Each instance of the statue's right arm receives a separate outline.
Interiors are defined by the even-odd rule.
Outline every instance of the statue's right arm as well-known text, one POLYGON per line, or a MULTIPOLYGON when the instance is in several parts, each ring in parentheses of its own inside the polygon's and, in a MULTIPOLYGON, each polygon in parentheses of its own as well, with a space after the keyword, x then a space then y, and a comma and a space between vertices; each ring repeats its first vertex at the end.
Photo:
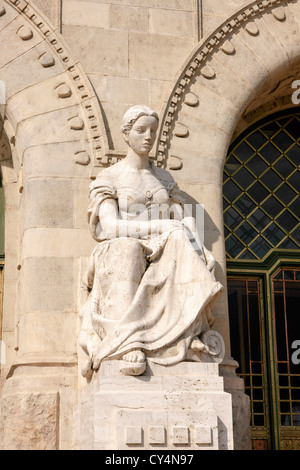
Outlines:
POLYGON ((112 239, 122 237, 126 237, 146 239, 151 235, 158 235, 164 232, 166 232, 177 226, 182 226, 182 222, 175 220, 132 220, 124 220, 119 218, 119 212, 117 202, 115 199, 105 199, 100 206, 98 215, 102 229, 106 236, 106 239, 112 239))

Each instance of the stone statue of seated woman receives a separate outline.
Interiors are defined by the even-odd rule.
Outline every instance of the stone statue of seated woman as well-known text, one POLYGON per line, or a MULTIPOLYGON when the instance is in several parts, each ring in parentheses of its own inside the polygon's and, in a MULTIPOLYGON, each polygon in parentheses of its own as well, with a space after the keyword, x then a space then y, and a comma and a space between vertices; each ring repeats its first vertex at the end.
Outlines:
POLYGON ((201 244, 195 228, 195 220, 185 214, 183 196, 172 177, 166 170, 156 167, 148 156, 154 144, 158 125, 158 115, 147 106, 135 106, 126 111, 121 129, 128 147, 127 155, 122 161, 101 171, 90 187, 90 202, 88 214, 92 236, 98 243, 91 256, 87 276, 89 296, 80 313, 81 321, 80 344, 89 358, 82 374, 88 377, 92 371, 98 369, 103 360, 120 359, 120 371, 126 375, 140 375, 145 372, 147 361, 169 366, 178 363, 207 348, 199 338, 209 330, 213 322, 211 311, 222 290, 222 285, 216 281, 213 272, 214 258, 201 244))

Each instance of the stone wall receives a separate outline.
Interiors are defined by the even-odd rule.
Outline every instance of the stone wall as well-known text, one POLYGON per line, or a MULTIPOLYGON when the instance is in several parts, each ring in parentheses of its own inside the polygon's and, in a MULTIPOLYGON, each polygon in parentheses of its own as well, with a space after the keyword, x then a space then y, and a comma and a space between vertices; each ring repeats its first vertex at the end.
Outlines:
POLYGON ((159 111, 170 87, 177 71, 190 51, 197 42, 197 14, 194 0, 172 1, 168 0, 160 1, 152 0, 140 1, 122 0, 93 2, 66 0, 62 6, 62 33, 81 62, 99 97, 106 119, 111 148, 125 152, 125 145, 118 128, 125 110, 132 104, 144 103, 159 111))
MULTIPOLYGON (((0 80, 5 82, 7 90, 6 117, 1 138, 1 167, 6 200, 6 257, 3 314, 3 336, 7 349, 7 362, 2 368, 2 416, 17 415, 18 405, 22 407, 24 419, 17 416, 15 423, 2 421, 2 431, 6 437, 1 441, 4 447, 35 448, 37 436, 42 436, 42 448, 72 448, 74 442, 72 432, 73 406, 78 400, 77 339, 80 275, 80 259, 88 257, 94 245, 90 236, 86 219, 89 183, 104 163, 109 164, 124 155, 125 145, 119 129, 123 113, 131 104, 144 103, 157 110, 161 118, 156 163, 167 166, 191 202, 205 204, 205 243, 217 258, 217 278, 226 285, 222 208, 222 170, 228 146, 235 133, 260 116, 290 104, 286 76, 299 70, 300 1, 264 0, 258 3, 239 0, 218 0, 99 0, 95 1, 73 0, 0 0, 0 80), (36 411, 27 406, 33 399, 38 409, 45 409, 44 421, 36 417, 36 411), (24 438, 31 418, 39 429, 24 438), (10 444, 10 438, 17 430, 21 438, 10 444), (49 418, 49 439, 44 426, 49 418)), ((223 334, 229 355, 230 349, 226 294, 216 309, 216 329, 223 334)))
POLYGON ((63 0, 62 5, 61 27, 63 35, 82 64, 98 95, 104 112, 111 148, 120 152, 125 151, 126 147, 119 131, 119 124, 125 111, 132 104, 143 103, 148 105, 159 112, 168 98, 176 76, 186 59, 199 41, 213 32, 216 27, 249 2, 243 0, 222 2, 222 9, 218 8, 219 0, 183 0, 179 1, 169 0, 119 0, 109 1, 63 0))

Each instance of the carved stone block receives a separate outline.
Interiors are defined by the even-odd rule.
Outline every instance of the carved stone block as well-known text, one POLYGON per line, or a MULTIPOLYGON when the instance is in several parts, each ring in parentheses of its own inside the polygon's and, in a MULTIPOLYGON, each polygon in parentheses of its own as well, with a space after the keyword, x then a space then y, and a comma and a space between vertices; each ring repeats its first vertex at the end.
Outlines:
POLYGON ((4 397, 1 402, 0 441, 0 449, 7 450, 57 450, 58 426, 58 402, 59 398, 57 393, 19 393, 10 396, 4 397))
POLYGON ((141 445, 142 443, 143 431, 141 427, 139 426, 129 426, 125 428, 125 443, 128 445, 141 445))
POLYGON ((172 449, 202 450, 233 449, 233 441, 231 402, 231 396, 224 391, 223 380, 218 373, 218 365, 214 363, 194 363, 184 362, 172 367, 164 367, 153 364, 142 377, 124 377, 119 374, 117 361, 107 361, 98 373, 93 378, 82 394, 81 401, 77 408, 77 449, 95 449, 102 450, 117 449, 121 450, 172 449))
POLYGON ((189 430, 187 427, 183 426, 174 426, 172 429, 172 438, 173 444, 188 445, 189 443, 189 430))
POLYGON ((151 426, 149 429, 149 443, 152 445, 161 445, 165 444, 166 440, 166 435, 165 428, 162 426, 151 426))

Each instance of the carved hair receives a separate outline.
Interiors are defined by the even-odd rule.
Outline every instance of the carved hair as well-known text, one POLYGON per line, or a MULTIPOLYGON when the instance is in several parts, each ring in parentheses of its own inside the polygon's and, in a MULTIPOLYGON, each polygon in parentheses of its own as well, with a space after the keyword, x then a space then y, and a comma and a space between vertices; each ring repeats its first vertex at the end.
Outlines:
POLYGON ((127 134, 129 133, 134 123, 142 116, 152 116, 156 118, 158 122, 159 120, 158 114, 149 107, 148 107, 144 105, 137 105, 133 106, 127 110, 123 117, 123 122, 121 128, 120 128, 122 133, 127 134))

